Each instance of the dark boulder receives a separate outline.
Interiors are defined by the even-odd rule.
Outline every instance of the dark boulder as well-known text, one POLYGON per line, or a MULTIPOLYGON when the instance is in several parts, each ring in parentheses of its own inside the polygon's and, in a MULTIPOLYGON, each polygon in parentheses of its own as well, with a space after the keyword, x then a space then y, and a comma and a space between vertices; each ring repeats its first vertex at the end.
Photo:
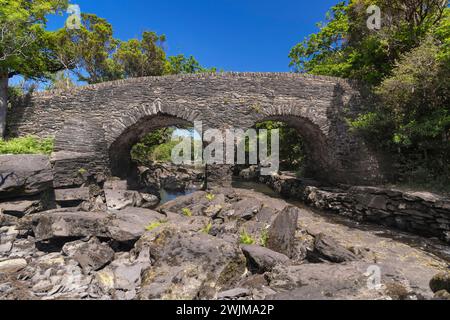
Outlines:
POLYGON ((2 155, 0 158, 0 199, 12 198, 25 196, 36 195, 52 188, 53 186, 53 175, 51 166, 47 156, 39 155, 2 155))
POLYGON ((283 254, 289 257, 293 256, 295 252, 295 237, 296 233, 299 214, 299 209, 292 206, 288 206, 278 215, 270 227, 268 233, 267 248, 272 250, 283 254))
POLYGON ((331 262, 336 263, 341 263, 345 262, 358 260, 357 256, 339 244, 332 238, 328 236, 323 234, 316 235, 315 244, 315 251, 311 253, 309 257, 313 260, 320 259, 324 259, 331 262))
POLYGON ((169 223, 144 235, 136 245, 136 252, 141 252, 148 249, 153 263, 143 274, 142 288, 138 297, 145 300, 150 299, 176 300, 181 299, 212 299, 220 292, 232 288, 244 273, 245 269, 245 258, 238 246, 224 240, 201 233, 188 230, 175 223, 169 223))
POLYGON ((445 290, 450 293, 450 272, 443 272, 436 275, 431 279, 430 283, 430 287, 433 292, 436 293, 440 291, 445 290))
POLYGON ((65 244, 63 248, 63 252, 69 257, 77 261, 82 268, 85 273, 89 273, 93 271, 97 271, 103 268, 113 260, 114 256, 114 251, 107 244, 101 243, 95 236, 88 241, 77 241, 65 244))
POLYGON ((255 245, 250 245, 246 246, 242 246, 242 250, 247 259, 248 263, 249 269, 255 273, 264 273, 272 270, 276 265, 281 264, 285 264, 289 262, 289 258, 283 254, 279 253, 263 247, 255 245))

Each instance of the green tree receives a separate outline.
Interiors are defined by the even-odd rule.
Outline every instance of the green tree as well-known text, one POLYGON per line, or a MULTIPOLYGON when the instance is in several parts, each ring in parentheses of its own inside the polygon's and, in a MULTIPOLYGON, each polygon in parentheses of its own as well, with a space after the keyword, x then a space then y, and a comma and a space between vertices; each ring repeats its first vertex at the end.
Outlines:
POLYGON ((6 117, 8 102, 8 85, 9 79, 16 75, 21 75, 28 78, 43 78, 47 76, 49 72, 54 72, 62 69, 63 67, 59 62, 55 55, 56 48, 52 41, 52 33, 45 30, 46 20, 47 15, 52 14, 59 13, 67 7, 67 1, 55 0, 36 0, 32 1, 22 0, 0 0, 0 30, 1 34, 0 41, 0 138, 5 135, 6 125, 6 117))
POLYGON ((118 79, 122 77, 122 68, 112 58, 112 54, 118 49, 119 41, 113 37, 113 27, 108 21, 93 14, 81 14, 81 28, 77 29, 65 29, 54 35, 58 44, 60 60, 66 62, 75 61, 76 67, 74 71, 80 81, 84 81, 90 84, 118 79))
MULTIPOLYGON (((285 123, 276 121, 268 121, 260 123, 255 127, 259 129, 274 130, 278 128, 280 136, 280 148, 279 152, 281 164, 281 170, 301 170, 301 168, 304 164, 305 159, 307 155, 305 152, 304 144, 303 140, 298 131, 294 128, 289 126, 285 123)), ((269 137, 261 137, 260 135, 260 139, 266 139, 269 137)), ((270 142, 270 136, 268 140, 270 142)), ((270 144, 269 147, 270 150, 270 144)))
POLYGON ((439 0, 351 0, 341 2, 332 8, 327 14, 327 22, 318 24, 319 31, 295 46, 290 52, 291 64, 295 71, 343 77, 363 80, 371 84, 378 85, 384 77, 389 75, 397 60, 405 53, 418 46, 430 31, 433 28, 441 22, 445 15, 447 1, 439 0), (368 28, 366 23, 369 16, 366 11, 370 5, 376 5, 380 7, 382 15, 382 30, 375 31, 368 28))
POLYGON ((397 168, 398 176, 402 179, 408 175, 413 178, 420 172, 420 177, 423 181, 443 178, 450 181, 450 148, 449 144, 450 114, 449 106, 450 52, 450 13, 447 0, 351 0, 342 2, 332 8, 327 17, 327 22, 319 25, 319 31, 294 47, 290 52, 291 64, 295 71, 343 77, 361 80, 370 85, 374 92, 379 98, 379 103, 374 106, 369 106, 357 117, 350 120, 350 125, 360 134, 367 138, 374 148, 381 148, 394 156, 394 164, 397 168), (370 30, 366 23, 369 16, 366 11, 370 4, 381 7, 381 30, 370 30))
POLYGON ((157 35, 155 32, 145 31, 142 36, 142 40, 136 39, 131 39, 125 42, 120 43, 117 51, 114 55, 114 61, 122 67, 125 77, 159 76, 164 74, 167 62, 166 58, 166 54, 163 48, 165 37, 164 35, 157 35))
POLYGON ((182 54, 175 56, 170 56, 168 60, 168 67, 165 73, 172 74, 190 74, 195 73, 212 72, 216 72, 216 68, 209 69, 202 67, 198 61, 192 56, 188 58, 182 54))

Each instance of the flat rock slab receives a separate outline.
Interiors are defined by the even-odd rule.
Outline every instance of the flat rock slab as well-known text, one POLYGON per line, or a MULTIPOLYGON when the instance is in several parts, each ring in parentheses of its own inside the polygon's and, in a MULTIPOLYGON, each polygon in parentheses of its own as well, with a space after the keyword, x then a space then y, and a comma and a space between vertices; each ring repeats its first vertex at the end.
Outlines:
POLYGON ((147 226, 164 218, 164 216, 152 210, 133 208, 129 208, 120 212, 79 212, 59 210, 48 211, 37 215, 33 217, 33 230, 38 241, 42 241, 60 238, 76 238, 93 237, 110 239, 121 242, 137 241, 145 232, 147 226))
POLYGON ((358 258, 357 256, 338 243, 332 238, 323 234, 318 234, 315 239, 315 250, 314 254, 316 254, 321 257, 331 262, 340 263, 352 261, 356 261, 358 258))
POLYGON ((23 196, 35 195, 40 193, 53 187, 53 174, 49 159, 47 156, 39 155, 0 155, 0 199, 13 198, 23 196))
POLYGON ((87 273, 94 271, 98 271, 113 260, 114 256, 114 252, 111 247, 104 243, 102 243, 95 237, 86 242, 84 241, 77 241, 65 244, 63 248, 63 252, 68 256, 72 258, 77 261, 83 270, 87 273))
POLYGON ((80 187, 82 188, 60 189, 55 190, 55 200, 58 202, 65 202, 82 201, 86 201, 90 199, 90 193, 89 188, 85 187, 80 187))
POLYGON ((108 209, 113 210, 121 210, 127 207, 131 207, 136 206, 136 204, 140 199, 139 193, 135 191, 124 190, 120 190, 106 189, 105 192, 106 201, 108 209))
POLYGON ((24 259, 13 259, 11 260, 1 261, 0 264, 0 273, 6 273, 4 274, 10 273, 14 273, 19 271, 23 269, 27 266, 27 261, 24 259))
POLYGON ((3 214, 11 215, 19 218, 25 215, 32 214, 43 210, 43 203, 39 200, 21 200, 19 201, 11 201, 0 203, 0 210, 3 210, 3 214))
POLYGON ((278 293, 267 297, 267 299, 274 300, 315 300, 356 299, 373 298, 378 296, 377 290, 370 291, 367 287, 367 282, 368 278, 365 274, 369 265, 364 263, 355 263, 346 265, 318 264, 306 264, 298 266, 280 266, 274 269, 274 271, 267 276, 270 278, 270 287, 278 293))
POLYGON ((251 270, 257 273, 262 273, 270 271, 278 264, 286 264, 289 262, 289 258, 287 256, 269 249, 255 245, 250 245, 248 246, 243 246, 242 250, 248 261, 251 270))
POLYGON ((251 291, 247 289, 243 288, 236 288, 234 289, 228 290, 220 293, 217 295, 217 299, 220 300, 229 300, 241 298, 246 297, 251 295, 251 291))

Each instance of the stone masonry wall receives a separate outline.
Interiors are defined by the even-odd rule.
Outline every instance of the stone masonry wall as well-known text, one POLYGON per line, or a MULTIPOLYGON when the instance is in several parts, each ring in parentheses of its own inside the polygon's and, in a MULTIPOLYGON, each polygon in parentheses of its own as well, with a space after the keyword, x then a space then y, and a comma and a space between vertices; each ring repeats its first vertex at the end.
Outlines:
POLYGON ((117 168, 128 166, 129 159, 121 155, 128 155, 129 148, 148 132, 163 127, 185 122, 202 121, 205 128, 248 128, 261 121, 270 120, 284 121, 295 127, 304 138, 310 159, 309 168, 318 178, 348 183, 362 182, 369 184, 382 178, 379 161, 358 138, 349 132, 345 119, 346 113, 351 113, 370 101, 357 84, 336 78, 284 73, 218 73, 211 74, 183 75, 129 79, 81 87, 68 91, 55 91, 37 93, 27 98, 9 114, 9 134, 13 136, 30 134, 40 136, 57 136, 56 146, 61 152, 68 146, 93 145, 98 137, 103 137, 106 146, 94 150, 101 163, 106 155, 112 162, 110 166, 117 168), (86 121, 97 123, 96 130, 83 134, 74 129, 73 122, 81 124, 86 121))
POLYGON ((397 190, 371 187, 360 187, 325 188, 313 183, 288 176, 279 175, 270 177, 259 177, 260 181, 268 185, 283 196, 289 198, 298 199, 315 208, 350 218, 357 221, 364 221, 395 228, 415 234, 431 237, 436 237, 450 244, 450 199, 426 192, 406 192, 397 190))

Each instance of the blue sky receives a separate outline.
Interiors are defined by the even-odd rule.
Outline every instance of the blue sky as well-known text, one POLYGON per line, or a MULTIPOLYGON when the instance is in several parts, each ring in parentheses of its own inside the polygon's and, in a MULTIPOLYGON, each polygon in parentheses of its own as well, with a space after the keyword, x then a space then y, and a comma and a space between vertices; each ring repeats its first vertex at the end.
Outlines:
MULTIPOLYGON (((218 0, 195 0, 191 1, 173 0, 131 0, 123 1, 101 0, 71 0, 71 3, 79 5, 82 12, 97 14, 112 23, 116 37, 123 40, 138 37, 145 30, 151 30, 167 36, 166 49, 169 55, 181 54, 194 55, 202 65, 229 71, 280 72, 289 71, 289 62, 288 55, 291 48, 311 33, 317 31, 316 23, 324 20, 326 11, 339 0, 336 0, 218 0)), ((50 18, 49 29, 61 28, 64 24, 64 17, 50 18)))

